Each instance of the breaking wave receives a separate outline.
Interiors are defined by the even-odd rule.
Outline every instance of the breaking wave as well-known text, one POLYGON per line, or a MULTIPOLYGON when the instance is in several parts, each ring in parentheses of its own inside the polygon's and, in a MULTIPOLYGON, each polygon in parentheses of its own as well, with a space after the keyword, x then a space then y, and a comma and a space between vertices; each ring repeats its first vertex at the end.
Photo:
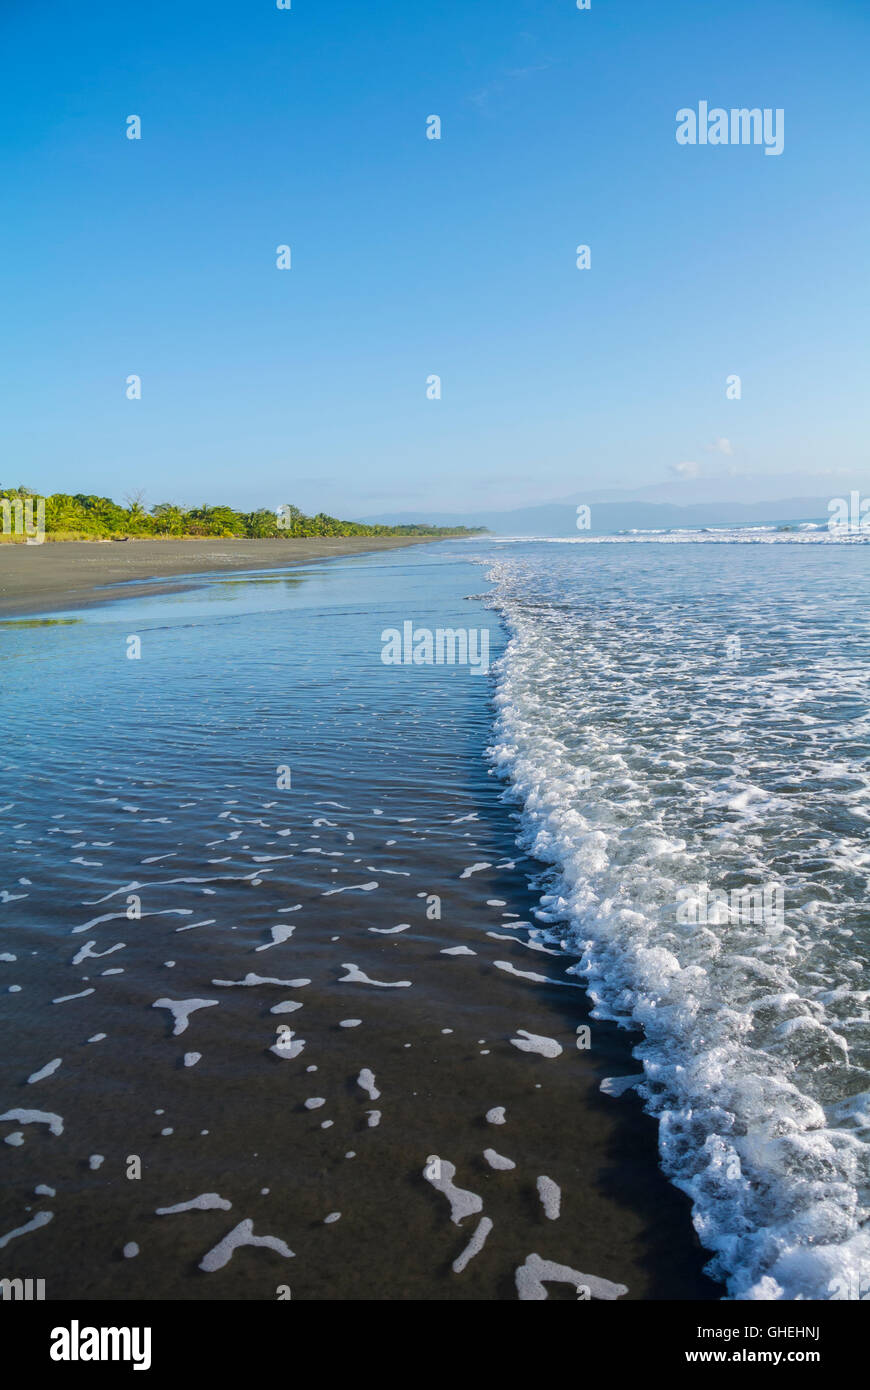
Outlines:
POLYGON ((868 581, 857 552, 840 551, 846 582, 825 561, 802 573, 802 552, 754 552, 752 567, 733 549, 725 563, 631 548, 593 552, 534 544, 519 556, 486 561, 510 640, 499 667, 492 760, 521 809, 522 846, 547 865, 538 917, 547 939, 583 952, 575 971, 586 980, 597 1016, 642 1029, 640 1094, 659 1125, 661 1164, 671 1180, 691 1197, 697 1235, 713 1255, 709 1270, 736 1299, 828 1299, 867 1296, 870 1090, 870 992, 863 985, 870 931, 867 897, 870 742, 870 653, 865 619, 868 581), (783 896, 782 914, 737 911, 743 893, 775 884, 783 896), (708 892, 731 906, 704 912, 708 892))

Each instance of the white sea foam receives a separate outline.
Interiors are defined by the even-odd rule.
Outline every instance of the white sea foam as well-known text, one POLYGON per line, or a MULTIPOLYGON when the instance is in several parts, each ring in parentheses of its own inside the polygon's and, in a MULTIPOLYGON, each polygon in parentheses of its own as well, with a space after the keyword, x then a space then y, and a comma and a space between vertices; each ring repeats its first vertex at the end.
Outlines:
POLYGON ((292 1060, 299 1056, 306 1046, 306 1041, 296 1037, 293 1030, 289 1029, 286 1025, 282 1025, 279 1030, 280 1036, 279 1041, 268 1050, 283 1060, 292 1060))
POLYGON ((538 1035, 521 1028, 517 1030, 518 1036, 510 1040, 513 1045, 523 1052, 536 1053, 542 1056, 553 1059, 561 1055, 563 1051, 562 1047, 556 1040, 542 1035, 538 1035))
POLYGON ((574 982, 561 980, 539 974, 535 972, 521 971, 510 962, 502 961, 495 961, 494 965, 499 969, 516 977, 536 983, 541 983, 571 986, 574 982))
POLYGON ((30 1075, 27 1079, 27 1084, 34 1084, 51 1075, 62 1065, 62 1058, 55 1058, 40 1069, 30 1075))
POLYGON ((524 1301, 540 1301, 548 1299, 545 1282, 566 1283, 576 1288, 582 1297, 604 1300, 614 1300, 628 1292, 628 1287, 591 1275, 585 1274, 570 1267, 553 1261, 545 1260, 536 1254, 530 1254, 524 1264, 516 1270, 515 1279, 519 1300, 524 1301))
POLYGON ((459 1225, 467 1216, 481 1211, 484 1202, 479 1195, 458 1186, 453 1182, 457 1169, 450 1161, 431 1154, 427 1159, 423 1175, 434 1188, 445 1196, 450 1204, 450 1216, 453 1223, 459 1225))
POLYGON ((292 1258, 294 1254, 282 1239, 270 1236, 257 1237, 253 1233, 253 1220, 245 1219, 234 1228, 200 1260, 199 1268, 205 1272, 214 1272, 223 1267, 229 1262, 237 1249, 244 1246, 264 1247, 272 1250, 286 1258, 292 1258))
POLYGON ((210 982, 217 987, 253 987, 264 984, 273 985, 278 985, 291 988, 299 988, 310 984, 312 980, 305 978, 289 980, 270 977, 262 977, 250 971, 242 980, 228 980, 214 979, 210 982))
POLYGON ((512 1160, 500 1154, 492 1148, 488 1148, 484 1150, 483 1155, 490 1167, 497 1171, 508 1171, 516 1168, 516 1163, 512 1160))
POLYGON ((410 987, 413 982, 405 980, 390 982, 379 981, 371 978, 356 965, 352 963, 343 963, 341 967, 349 973, 339 978, 339 983, 349 982, 366 984, 382 988, 399 988, 410 987))
POLYGON ((269 949, 274 946, 281 944, 290 939, 295 931, 295 924, 291 925, 277 924, 270 928, 272 940, 255 948, 256 952, 260 952, 269 949))
POLYGON ((53 1220, 53 1213, 46 1211, 39 1213, 23 1225, 8 1232, 0 1237, 0 1249, 2 1249, 14 1239, 43 1227, 53 1220))
POLYGON ((45 1123, 53 1135, 63 1134, 64 1126, 62 1118, 53 1112, 46 1112, 34 1109, 15 1108, 0 1114, 0 1121, 7 1120, 17 1121, 22 1124, 37 1123, 45 1123))
POLYGON ((561 1189, 553 1180, 546 1176, 538 1176, 536 1183, 537 1189, 546 1217, 551 1220, 559 1219, 561 1208, 561 1189))
POLYGON ((519 537, 493 536, 488 539, 490 543, 505 546, 529 542, 559 546, 620 545, 633 543, 680 544, 849 545, 870 543, 870 530, 829 529, 827 523, 789 523, 782 526, 776 525, 633 529, 613 534, 543 537, 519 537))
POLYGON ((219 1209, 224 1210, 230 1210, 232 1206, 231 1202, 215 1193, 205 1193, 187 1201, 168 1207, 157 1208, 155 1214, 159 1216, 182 1213, 195 1210, 204 1211, 219 1209))
POLYGON ((644 1080, 644 1073, 613 1078, 605 1078, 600 1085, 601 1092, 611 1096, 618 1097, 630 1090, 637 1088, 639 1083, 644 1080))
POLYGON ((464 869, 460 875, 460 879, 467 879, 476 873, 492 867, 490 863, 481 861, 474 864, 464 869))
POLYGON ((199 1009, 218 1005, 219 1001, 196 998, 176 1001, 165 997, 156 1001, 152 1004, 152 1008, 164 1008, 170 1011, 174 1019, 173 1036, 177 1036, 186 1031, 189 1025, 190 1014, 199 1009))
POLYGON ((512 636, 500 668, 492 759, 522 810, 521 846, 545 865, 537 931, 552 948, 564 943, 581 957, 569 972, 586 981, 596 1016, 644 1030, 636 1051, 645 1075, 604 1084, 612 1096, 634 1085, 658 1123, 664 1171, 691 1197, 696 1231, 714 1257, 709 1271, 738 1299, 830 1298, 844 1282, 857 1288, 870 1253, 866 1227, 869 1181, 866 1095, 870 1089, 870 1029, 861 960, 870 939, 866 902, 870 663, 861 605, 849 588, 857 556, 842 546, 809 570, 797 551, 758 552, 751 563, 725 550, 714 572, 698 551, 665 557, 644 549, 599 551, 592 563, 577 546, 561 543, 494 564, 495 596, 512 636), (785 912, 766 921, 682 916, 706 889, 755 887, 782 884, 785 912))
POLYGON ((371 1100, 376 1100, 380 1098, 381 1092, 377 1089, 373 1072, 368 1068, 364 1068, 360 1071, 357 1081, 358 1086, 366 1092, 371 1100))
POLYGON ((479 1222, 468 1243, 452 1265, 453 1272, 461 1274, 471 1259, 481 1251, 489 1234, 493 1228, 493 1221, 484 1215, 479 1222))

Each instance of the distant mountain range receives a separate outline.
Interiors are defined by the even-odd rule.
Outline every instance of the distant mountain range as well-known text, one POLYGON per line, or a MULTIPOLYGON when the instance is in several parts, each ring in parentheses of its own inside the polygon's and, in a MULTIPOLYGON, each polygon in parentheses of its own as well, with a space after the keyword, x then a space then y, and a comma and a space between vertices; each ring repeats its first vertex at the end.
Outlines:
POLYGON ((402 525, 414 522, 445 526, 485 527, 493 533, 502 535, 577 536, 577 504, 589 505, 591 514, 589 533, 607 534, 623 530, 730 525, 742 525, 829 520, 828 503, 832 496, 848 496, 848 490, 835 487, 827 496, 798 497, 766 502, 702 501, 680 506, 671 501, 650 501, 626 494, 620 500, 604 500, 605 495, 590 492, 571 500, 509 510, 485 510, 461 513, 441 512, 383 514, 361 519, 367 524, 402 525))

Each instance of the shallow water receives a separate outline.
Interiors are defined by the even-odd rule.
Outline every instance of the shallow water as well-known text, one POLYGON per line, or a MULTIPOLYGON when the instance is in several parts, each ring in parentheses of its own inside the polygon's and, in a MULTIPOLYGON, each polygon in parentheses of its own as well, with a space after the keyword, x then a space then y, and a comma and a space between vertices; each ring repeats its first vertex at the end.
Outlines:
POLYGON ((2 1178, 0 1274, 47 1278, 48 1298, 274 1298, 285 1284, 296 1298, 517 1298, 533 1253, 570 1271, 548 1296, 577 1299, 574 1274, 611 1281, 626 1298, 715 1298, 723 1291, 700 1274, 706 1257, 733 1297, 857 1297, 865 1253, 867 1062, 867 556, 859 547, 521 543, 456 542, 271 574, 206 578, 189 594, 117 599, 56 626, 0 625, 5 741, 0 959, 5 1044, 0 1116, 2 1178), (382 631, 421 626, 487 628, 496 669, 483 678, 463 666, 382 664, 382 631), (209 1257, 245 1221, 274 1244, 209 1257), (469 1214, 453 1224, 448 1176, 454 1169, 469 1214), (761 887, 759 921, 745 911, 741 891, 761 887), (725 911, 703 902, 703 886, 727 893, 725 911), (452 1268, 477 1231, 482 1244, 459 1272, 452 1268), (504 1105, 506 1125, 485 1118, 504 1105))
POLYGON ((276 1299, 286 1287, 295 1299, 516 1299, 518 1273, 533 1253, 567 1268, 572 1277, 549 1285, 549 1297, 577 1299, 581 1275, 632 1297, 714 1297, 682 1198, 656 1170, 654 1126, 631 1095, 619 1104, 599 1091, 602 1079, 634 1070, 626 1039, 612 1023, 593 1024, 591 1049, 578 1048, 577 1028, 589 1023, 585 992, 565 973, 577 957, 529 949, 529 914, 538 900, 527 879, 537 867, 515 849, 516 823, 484 756, 491 729, 491 680, 460 666, 384 666, 380 634, 391 625, 487 627, 495 656, 504 642, 498 615, 466 597, 482 584, 463 547, 440 546, 268 575, 209 580, 190 594, 121 600, 83 613, 75 626, 0 630, 7 737, 3 787, 4 869, 0 935, 4 1023, 0 1219, 2 1273, 46 1279, 48 1298, 276 1299), (445 1181, 452 1170, 470 1211, 455 1225, 445 1181), (453 1270, 476 1230, 483 1246, 453 1270), (271 1246, 229 1248, 252 1234, 271 1246), (503 1126, 485 1118, 503 1106, 503 1126))
POLYGON ((659 1121, 664 1168, 693 1199, 696 1228, 717 1257, 711 1268, 736 1297, 840 1297, 867 1284, 868 1113, 870 1109, 870 1020, 867 983, 870 912, 867 905, 870 727, 870 567, 866 548, 834 547, 824 535, 821 544, 739 546, 559 543, 503 544, 489 571, 512 637, 500 676, 494 758, 523 808, 523 846, 554 866, 538 918, 584 953, 578 972, 589 983, 599 1015, 643 1026, 644 1098, 659 1121))

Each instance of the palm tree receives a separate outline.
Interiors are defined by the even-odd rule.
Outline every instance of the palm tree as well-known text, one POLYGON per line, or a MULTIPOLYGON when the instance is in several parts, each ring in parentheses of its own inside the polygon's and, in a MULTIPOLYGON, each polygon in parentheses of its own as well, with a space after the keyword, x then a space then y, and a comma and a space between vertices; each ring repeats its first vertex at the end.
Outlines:
POLYGON ((159 504, 152 508, 152 515, 155 520, 155 529, 160 534, 179 535, 183 534, 184 528, 185 511, 179 506, 168 502, 159 504))

